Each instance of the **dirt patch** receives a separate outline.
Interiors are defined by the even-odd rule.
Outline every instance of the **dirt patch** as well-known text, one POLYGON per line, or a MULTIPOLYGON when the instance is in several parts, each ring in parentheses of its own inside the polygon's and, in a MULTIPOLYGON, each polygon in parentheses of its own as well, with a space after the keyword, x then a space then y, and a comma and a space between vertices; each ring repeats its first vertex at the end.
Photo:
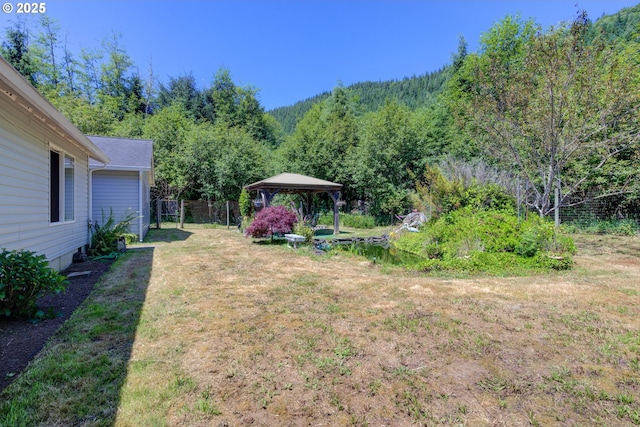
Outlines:
POLYGON ((63 274, 71 276, 65 291, 58 294, 46 295, 38 300, 38 306, 42 311, 55 313, 56 317, 36 322, 25 320, 17 320, 0 317, 0 378, 0 392, 8 386, 28 364, 43 347, 47 341, 60 327, 91 292, 95 284, 110 267, 113 261, 90 261, 72 264, 63 274), (73 273, 83 273, 90 272, 86 274, 73 275, 73 273))

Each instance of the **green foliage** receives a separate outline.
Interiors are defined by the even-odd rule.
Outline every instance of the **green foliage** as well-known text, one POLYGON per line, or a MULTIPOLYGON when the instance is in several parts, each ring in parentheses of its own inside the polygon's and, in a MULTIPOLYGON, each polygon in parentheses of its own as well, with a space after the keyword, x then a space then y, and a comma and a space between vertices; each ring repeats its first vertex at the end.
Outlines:
POLYGON ((194 126, 186 135, 184 144, 180 147, 180 151, 177 155, 181 175, 192 189, 197 189, 198 193, 196 197, 208 200, 238 200, 244 185, 263 179, 266 173, 268 155, 266 146, 262 142, 254 140, 247 131, 240 127, 228 128, 225 123, 219 124, 202 123, 194 126))
POLYGON ((623 9, 612 15, 602 17, 596 21, 590 30, 590 35, 593 39, 599 36, 604 38, 608 41, 614 42, 620 44, 626 44, 637 40, 640 27, 640 5, 635 6, 623 9))
POLYGON ((637 222, 629 219, 617 220, 604 220, 593 219, 589 220, 579 220, 567 222, 562 225, 563 230, 568 233, 606 234, 625 235, 636 235, 640 230, 637 222))
POLYGON ((502 211, 475 209, 467 207, 443 215, 431 221, 417 233, 406 233, 400 236, 395 243, 398 248, 425 258, 422 268, 428 270, 481 271, 494 273, 514 271, 520 268, 538 270, 561 269, 571 268, 572 256, 576 250, 572 239, 556 230, 551 223, 536 216, 520 223, 514 214, 502 211))
MULTIPOLYGON (((365 82, 335 89, 288 107, 265 113, 259 101, 258 88, 237 86, 227 68, 218 70, 210 87, 200 88, 191 74, 175 77, 155 88, 154 79, 141 77, 117 34, 108 35, 98 46, 71 53, 61 42, 60 25, 47 17, 6 27, 1 48, 2 54, 84 133, 153 139, 157 196, 166 197, 235 201, 246 184, 278 172, 297 172, 343 184, 343 200, 366 200, 375 219, 381 223, 411 210, 416 177, 420 176, 426 164, 435 164, 446 154, 469 160, 484 156, 486 161, 518 175, 527 183, 529 205, 549 212, 549 185, 562 177, 563 197, 576 196, 587 190, 615 189, 638 190, 626 184, 638 181, 638 151, 630 148, 637 133, 638 38, 637 33, 640 11, 637 5, 592 24, 582 15, 572 24, 544 31, 534 22, 508 17, 483 34, 480 52, 469 54, 462 38, 450 64, 430 73, 387 82, 365 82), (562 144, 572 140, 581 146, 573 151, 562 144), (558 147, 556 163, 546 147, 558 147), (610 156, 602 166, 603 156, 610 156)), ((509 203, 486 187, 471 188, 465 183, 463 188, 453 188, 436 208, 446 211, 467 205, 505 209, 509 203)))
MULTIPOLYGON (((322 225, 333 225, 334 223, 334 217, 333 213, 324 213, 318 216, 317 224, 322 225)), ((342 215, 344 214, 340 214, 338 215, 342 215)))
POLYGON ((516 203, 515 198, 499 185, 491 183, 480 183, 475 180, 467 184, 460 178, 447 179, 438 167, 427 166, 422 180, 416 183, 416 194, 414 204, 420 209, 426 212, 430 212, 432 216, 436 217, 466 207, 477 209, 488 209, 511 213, 515 213, 516 203))
POLYGON ((339 182, 343 184, 343 198, 348 199, 353 197, 352 172, 349 166, 345 160, 349 154, 357 146, 357 117, 355 105, 343 88, 339 87, 333 91, 332 95, 321 104, 317 104, 309 110, 298 124, 294 133, 280 148, 281 165, 280 169, 334 182, 339 182))
POLYGON ((239 205, 240 213, 242 217, 248 217, 251 213, 252 205, 252 201, 249 192, 244 187, 241 191, 239 199, 239 205))
MULTIPOLYGON (((419 76, 406 77, 400 80, 393 80, 381 82, 363 82, 354 84, 345 88, 350 97, 357 100, 361 111, 366 112, 378 111, 387 101, 393 101, 413 109, 427 107, 436 103, 438 94, 442 91, 446 82, 450 75, 450 67, 446 66, 438 70, 419 76)), ((281 124, 286 133, 292 133, 300 119, 316 104, 321 103, 331 96, 331 92, 325 92, 298 102, 291 106, 277 108, 268 112, 281 124)))
POLYGON ((347 214, 340 214, 340 220, 343 226, 364 229, 370 229, 375 227, 375 218, 369 215, 347 214))
POLYGON ((155 174, 156 180, 163 183, 167 188, 160 198, 167 198, 172 196, 176 198, 183 195, 193 185, 193 181, 188 172, 185 150, 185 144, 187 136, 195 125, 189 118, 183 107, 178 104, 174 104, 159 111, 147 119, 144 128, 144 137, 154 141, 153 145, 155 165, 155 174))
POLYGON ((0 255, 0 316, 33 318, 39 314, 35 300, 46 293, 52 292, 57 293, 63 290, 66 283, 66 277, 61 275, 49 267, 45 256, 36 254, 26 250, 17 250, 9 251, 4 248, 0 255))
MULTIPOLYGON (((375 218, 370 215, 348 214, 340 213, 339 216, 340 225, 348 227, 364 229, 370 229, 375 227, 375 218)), ((326 213, 321 215, 318 220, 318 224, 327 225, 334 226, 334 217, 333 213, 326 213)))
POLYGON ((419 126, 422 117, 416 118, 408 108, 395 102, 387 102, 378 111, 365 115, 359 122, 359 143, 346 160, 351 165, 354 191, 359 198, 368 200, 370 204, 369 212, 376 217, 393 217, 393 214, 406 213, 411 206, 408 194, 414 185, 412 174, 423 168, 427 145, 416 142, 425 139, 419 126))
POLYGON ((484 184, 474 183, 465 189, 463 196, 464 204, 476 209, 489 209, 515 213, 516 207, 516 199, 511 195, 502 187, 496 184, 484 184))
POLYGON ((123 218, 118 221, 114 218, 113 211, 111 208, 109 216, 105 222, 103 210, 103 224, 101 225, 96 222, 92 227, 91 245, 89 251, 89 255, 96 256, 106 255, 118 251, 118 239, 123 238, 131 237, 129 230, 131 222, 138 218, 135 212, 128 212, 123 218))
POLYGON ((519 175, 527 188, 526 203, 543 216, 554 211, 553 188, 561 181, 562 202, 582 195, 590 189, 602 194, 613 194, 628 191, 627 184, 637 179, 637 169, 629 170, 624 160, 636 153, 640 141, 636 120, 638 112, 638 63, 636 55, 621 51, 619 46, 603 37, 592 38, 591 24, 585 13, 580 13, 573 22, 562 24, 545 32, 537 23, 508 16, 483 35, 480 53, 468 56, 450 83, 445 99, 463 129, 480 144, 486 158, 519 175))
POLYGON ((306 243, 310 243, 313 241, 314 237, 314 233, 312 228, 308 226, 301 222, 298 222, 294 225, 293 232, 294 233, 305 237, 305 241, 306 243))
POLYGON ((10 27, 5 29, 5 37, 0 48, 0 54, 19 71, 21 75, 25 78, 32 84, 36 83, 35 75, 36 71, 33 58, 29 51, 28 38, 29 40, 28 30, 24 24, 19 22, 10 27))

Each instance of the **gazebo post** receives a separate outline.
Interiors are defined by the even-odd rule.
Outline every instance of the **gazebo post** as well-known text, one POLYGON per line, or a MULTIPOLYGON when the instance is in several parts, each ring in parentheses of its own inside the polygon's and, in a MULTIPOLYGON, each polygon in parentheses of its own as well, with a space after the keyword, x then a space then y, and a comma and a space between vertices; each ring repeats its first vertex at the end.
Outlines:
POLYGON ((262 201, 262 206, 263 208, 266 207, 267 202, 266 195, 264 191, 265 190, 259 190, 260 197, 262 201))
POLYGON ((307 215, 311 216, 312 207, 313 193, 311 192, 307 192, 306 195, 306 205, 307 215))
POLYGON ((340 191, 335 191, 333 192, 329 192, 334 204, 334 235, 336 235, 340 233, 339 228, 339 220, 338 201, 340 197, 340 191))

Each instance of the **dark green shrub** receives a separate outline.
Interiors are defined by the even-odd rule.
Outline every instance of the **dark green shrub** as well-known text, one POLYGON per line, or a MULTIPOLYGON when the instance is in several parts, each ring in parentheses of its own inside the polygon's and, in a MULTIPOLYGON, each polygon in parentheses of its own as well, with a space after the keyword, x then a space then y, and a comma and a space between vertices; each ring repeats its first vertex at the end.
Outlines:
POLYGON ((0 255, 0 316, 33 318, 39 313, 36 304, 36 299, 48 292, 58 293, 63 290, 67 278, 49 267, 45 256, 24 250, 17 250, 9 251, 4 248, 0 255))

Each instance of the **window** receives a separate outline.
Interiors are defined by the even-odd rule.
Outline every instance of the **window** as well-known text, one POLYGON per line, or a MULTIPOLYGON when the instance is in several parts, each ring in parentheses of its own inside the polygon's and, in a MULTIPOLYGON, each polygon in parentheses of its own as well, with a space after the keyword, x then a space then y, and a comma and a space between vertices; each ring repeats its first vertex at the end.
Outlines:
POLYGON ((60 221, 60 156, 58 152, 50 151, 50 222, 54 223, 60 221))
POLYGON ((66 155, 65 154, 64 161, 64 221, 74 221, 74 159, 66 155))
POLYGON ((74 220, 75 204, 75 186, 74 182, 75 172, 75 162, 72 157, 54 150, 50 150, 50 222, 53 223, 72 221, 74 220))

